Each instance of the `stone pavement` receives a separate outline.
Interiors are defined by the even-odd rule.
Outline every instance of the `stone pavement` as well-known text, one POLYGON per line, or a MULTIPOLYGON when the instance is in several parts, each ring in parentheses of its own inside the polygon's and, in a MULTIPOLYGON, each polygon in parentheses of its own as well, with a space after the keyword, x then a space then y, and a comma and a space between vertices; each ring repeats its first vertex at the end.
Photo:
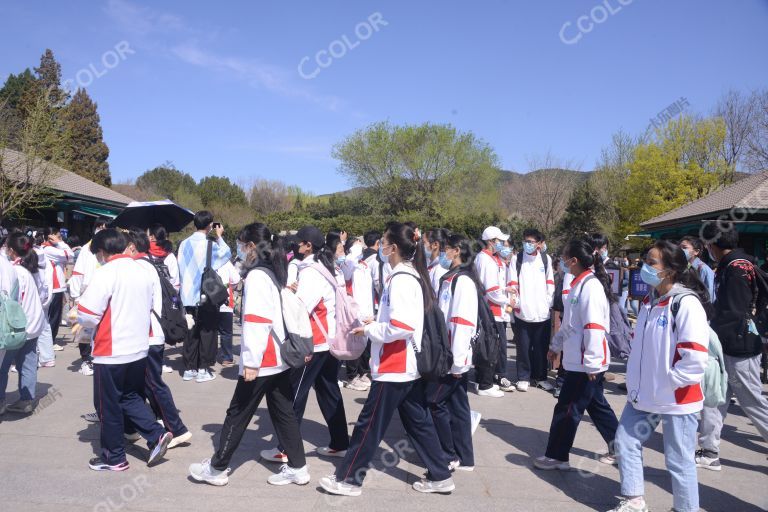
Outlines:
MULTIPOLYGON (((181 381, 181 356, 178 348, 167 349, 170 363, 177 373, 165 374, 184 420, 193 434, 191 445, 170 450, 165 461, 151 470, 144 464, 148 452, 142 441, 127 449, 131 469, 121 473, 91 472, 86 463, 98 449, 98 425, 85 422, 80 415, 92 411, 92 378, 76 373, 79 363, 77 347, 70 343, 57 356, 57 367, 39 369, 38 397, 42 397, 35 414, 24 417, 7 413, 0 422, 0 486, 3 490, 1 511, 38 512, 178 511, 329 510, 391 511, 401 505, 405 510, 562 511, 607 510, 615 504, 619 492, 618 469, 597 463, 593 454, 606 450, 601 438, 586 416, 578 432, 571 463, 577 470, 567 473, 532 470, 531 457, 543 454, 555 399, 549 394, 535 388, 526 393, 514 392, 500 399, 471 395, 471 406, 484 416, 474 438, 476 465, 475 472, 455 474, 456 490, 449 496, 418 494, 409 485, 424 472, 416 456, 410 452, 400 419, 394 418, 367 479, 360 498, 331 497, 319 490, 317 479, 333 472, 333 461, 316 457, 315 448, 327 444, 327 431, 314 398, 310 398, 302 430, 312 479, 308 486, 272 487, 265 480, 279 465, 259 461, 259 450, 273 446, 273 430, 263 406, 233 459, 229 486, 219 487, 195 483, 187 477, 188 464, 210 457, 233 390, 238 369, 216 369, 219 378, 207 384, 181 381)), ((732 406, 726 424, 722 449, 724 471, 717 473, 699 469, 701 504, 706 511, 748 512, 768 509, 768 467, 766 446, 737 406, 732 406)), ((664 469, 661 433, 654 434, 645 451, 647 499, 653 511, 669 510, 672 505, 669 476, 664 469)), ((366 395, 344 389, 343 393, 350 433, 366 395)), ((616 389, 616 382, 607 384, 607 398, 618 415, 625 404, 625 395, 616 389)), ((17 399, 15 375, 10 376, 8 402, 17 399)), ((510 368, 514 369, 514 347, 510 345, 510 368)), ((621 373, 621 364, 612 369, 621 373)))

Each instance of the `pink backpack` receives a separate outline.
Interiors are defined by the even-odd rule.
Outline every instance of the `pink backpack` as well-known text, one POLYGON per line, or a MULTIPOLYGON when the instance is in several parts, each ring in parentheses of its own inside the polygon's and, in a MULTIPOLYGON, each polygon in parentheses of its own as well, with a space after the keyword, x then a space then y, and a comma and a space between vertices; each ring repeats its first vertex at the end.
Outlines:
MULTIPOLYGON (((310 267, 317 270, 329 283, 335 291, 335 311, 336 333, 334 338, 329 338, 327 333, 323 333, 329 345, 331 355, 340 360, 354 360, 360 358, 366 347, 367 342, 365 336, 351 334, 351 330, 362 325, 359 319, 359 307, 352 297, 347 294, 345 285, 340 285, 327 269, 321 263, 313 263, 310 267)), ((322 325, 315 313, 313 313, 316 322, 322 332, 322 325)))

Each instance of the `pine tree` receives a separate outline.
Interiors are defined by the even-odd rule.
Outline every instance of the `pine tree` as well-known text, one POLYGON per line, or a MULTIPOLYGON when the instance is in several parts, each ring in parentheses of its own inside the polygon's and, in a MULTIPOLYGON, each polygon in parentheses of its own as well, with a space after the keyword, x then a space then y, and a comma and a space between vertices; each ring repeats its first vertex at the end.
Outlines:
POLYGON ((51 49, 46 49, 40 60, 40 66, 34 69, 38 82, 38 84, 43 90, 48 91, 48 98, 52 107, 62 107, 69 97, 68 93, 61 88, 61 66, 56 60, 51 49))
POLYGON ((572 193, 564 214, 560 221, 556 231, 563 241, 584 236, 585 234, 603 230, 604 226, 606 208, 602 201, 599 193, 591 179, 587 179, 577 186, 572 193))
POLYGON ((6 144, 13 149, 19 149, 19 135, 25 119, 34 104, 33 100, 36 89, 36 80, 31 71, 27 69, 17 75, 10 74, 0 91, 0 132, 6 134, 4 139, 6 144))
POLYGON ((68 150, 67 159, 63 166, 71 171, 97 183, 107 186, 111 186, 111 177, 108 163, 109 149, 103 140, 103 135, 96 103, 91 100, 85 89, 79 88, 69 103, 62 110, 64 133, 68 150))

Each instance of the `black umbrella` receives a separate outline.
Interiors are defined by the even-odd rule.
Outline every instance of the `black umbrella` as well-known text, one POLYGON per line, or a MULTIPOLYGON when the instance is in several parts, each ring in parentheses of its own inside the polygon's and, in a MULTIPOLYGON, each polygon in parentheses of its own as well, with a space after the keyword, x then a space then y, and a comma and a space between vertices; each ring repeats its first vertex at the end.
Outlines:
POLYGON ((111 225, 115 227, 127 228, 131 227, 148 228, 155 224, 162 224, 168 232, 179 232, 193 219, 194 213, 187 209, 177 205, 169 200, 141 202, 136 201, 132 202, 112 221, 111 225))

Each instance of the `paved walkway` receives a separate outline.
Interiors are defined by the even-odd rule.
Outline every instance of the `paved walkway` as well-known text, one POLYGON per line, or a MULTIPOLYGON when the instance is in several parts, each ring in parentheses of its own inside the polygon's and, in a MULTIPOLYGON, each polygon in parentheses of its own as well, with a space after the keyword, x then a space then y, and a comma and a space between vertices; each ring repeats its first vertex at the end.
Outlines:
MULTIPOLYGON (((86 466, 98 444, 98 425, 85 423, 81 415, 92 410, 92 378, 80 375, 77 347, 70 344, 57 355, 57 367, 40 369, 38 395, 43 397, 34 415, 23 417, 6 413, 0 424, 0 485, 3 489, 1 510, 10 512, 205 511, 226 512, 264 510, 356 510, 392 512, 394 508, 449 511, 454 510, 559 511, 606 510, 612 507, 619 492, 618 469, 595 462, 593 454, 606 449, 594 426, 586 419, 578 432, 571 464, 580 471, 565 473, 532 470, 530 459, 543 453, 554 402, 552 395, 539 390, 509 394, 502 400, 471 395, 471 407, 484 415, 474 439, 477 466, 474 472, 455 474, 457 490, 449 496, 421 495, 410 489, 410 484, 424 472, 414 454, 410 454, 400 421, 395 418, 373 464, 379 470, 368 474, 361 498, 330 497, 319 490, 317 479, 333 472, 332 462, 318 458, 313 449, 327 443, 327 433, 314 398, 310 398, 303 430, 312 480, 309 486, 272 487, 265 480, 278 466, 257 460, 259 450, 273 446, 273 431, 264 408, 246 434, 233 462, 229 486, 221 488, 191 482, 187 476, 187 466, 210 456, 235 384, 236 368, 216 369, 219 378, 209 383, 183 382, 178 373, 166 374, 182 416, 194 436, 191 445, 169 451, 165 461, 151 470, 143 464, 148 452, 141 442, 128 450, 131 470, 120 473, 96 473, 86 466)), ((703 510, 737 512, 768 510, 768 449, 736 405, 732 407, 724 431, 722 472, 699 471, 701 500, 703 510)), ((664 511, 671 509, 670 481, 663 462, 661 435, 656 433, 645 450, 647 495, 651 510, 664 511)), ((364 401, 365 393, 343 390, 350 432, 364 401)), ((611 382, 607 386, 608 399, 618 414, 626 398, 611 382)), ((179 349, 168 349, 170 363, 178 371, 182 368, 179 349)), ((15 380, 11 377, 9 401, 16 400, 15 380)))

